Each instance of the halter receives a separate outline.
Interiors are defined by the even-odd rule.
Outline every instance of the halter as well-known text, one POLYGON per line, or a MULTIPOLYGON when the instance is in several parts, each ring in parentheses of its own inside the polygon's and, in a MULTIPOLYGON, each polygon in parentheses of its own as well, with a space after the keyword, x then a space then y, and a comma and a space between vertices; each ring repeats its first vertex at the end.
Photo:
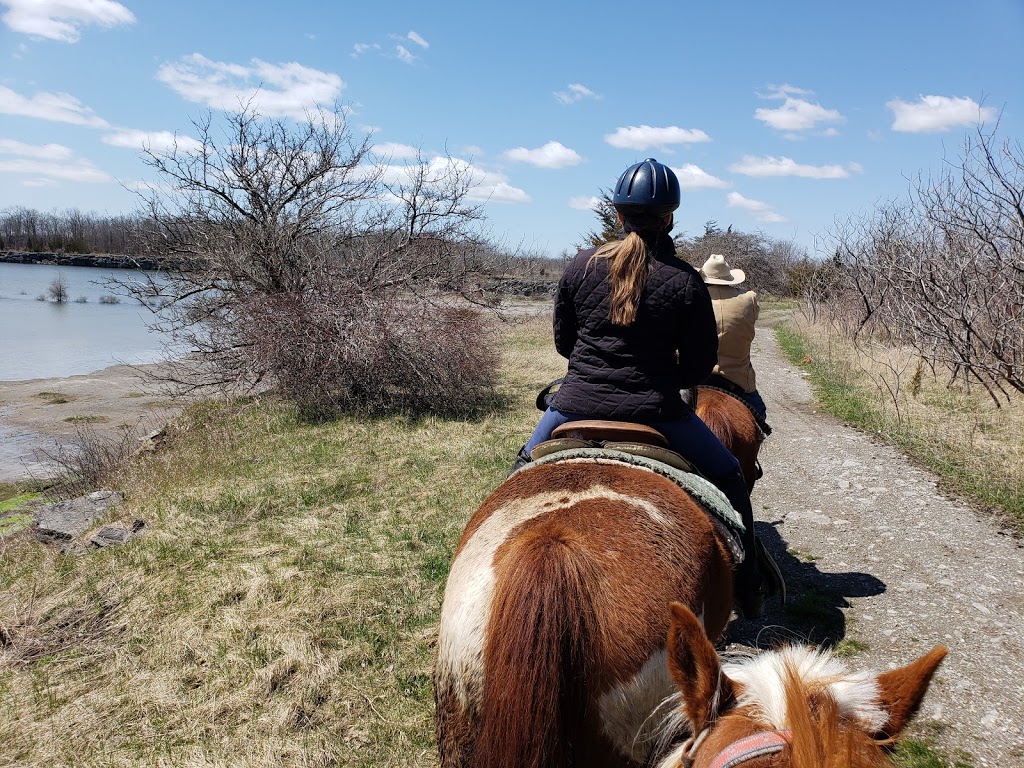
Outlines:
MULTIPOLYGON (((792 733, 789 729, 760 732, 740 739, 732 743, 718 753, 707 768, 733 768, 749 760, 780 752, 791 742, 792 733)), ((682 763, 687 768, 693 765, 695 754, 710 731, 706 728, 700 735, 692 740, 685 750, 682 763)))

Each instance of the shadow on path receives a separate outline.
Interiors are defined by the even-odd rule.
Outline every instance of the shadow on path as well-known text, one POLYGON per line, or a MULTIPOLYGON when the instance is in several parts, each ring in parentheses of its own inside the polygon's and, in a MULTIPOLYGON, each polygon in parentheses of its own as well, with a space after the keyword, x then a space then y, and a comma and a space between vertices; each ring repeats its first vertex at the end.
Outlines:
POLYGON ((755 620, 736 619, 728 627, 722 641, 723 646, 739 645, 760 648, 771 648, 789 642, 815 645, 836 646, 844 639, 846 631, 845 615, 842 609, 850 606, 846 598, 880 595, 887 589, 885 583, 872 575, 860 572, 826 573, 819 571, 812 561, 808 561, 791 551, 775 527, 769 523, 758 522, 755 527, 758 535, 781 569, 787 582, 788 598, 785 606, 781 606, 777 596, 766 602, 764 616, 755 620))

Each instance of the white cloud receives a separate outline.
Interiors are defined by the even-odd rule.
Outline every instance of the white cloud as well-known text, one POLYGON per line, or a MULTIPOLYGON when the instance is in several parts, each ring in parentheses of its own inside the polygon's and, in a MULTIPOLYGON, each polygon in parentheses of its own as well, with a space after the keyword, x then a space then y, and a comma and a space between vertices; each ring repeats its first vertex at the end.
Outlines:
POLYGON ((612 134, 606 134, 604 138, 609 145, 623 149, 644 150, 654 148, 666 148, 672 144, 706 142, 712 140, 705 132, 698 129, 685 129, 673 126, 663 127, 653 127, 645 125, 637 126, 620 127, 612 134))
POLYGON ((754 116, 776 130, 785 131, 806 131, 814 129, 821 123, 835 123, 842 122, 846 119, 837 110, 824 108, 819 104, 796 98, 786 97, 782 106, 773 109, 759 108, 755 110, 754 116))
POLYGON ((79 26, 94 24, 106 27, 111 27, 122 24, 133 24, 136 18, 128 8, 112 0, 0 0, 0 4, 9 9, 2 15, 2 21, 13 31, 33 36, 69 43, 75 43, 80 37, 79 26))
POLYGON ((482 156, 486 154, 485 150, 481 147, 476 145, 466 145, 462 150, 462 154, 474 157, 482 156))
MULTIPOLYGON (((521 203, 530 202, 531 198, 524 190, 515 187, 508 183, 508 179, 502 174, 485 170, 462 159, 436 156, 427 163, 426 176, 428 187, 433 179, 436 184, 454 172, 469 180, 471 187, 467 195, 467 199, 478 202, 498 202, 521 203)), ((413 174, 419 170, 415 165, 386 164, 379 168, 382 173, 382 180, 387 184, 407 184, 411 182, 413 174)))
POLYGON ((133 129, 122 128, 101 137, 102 141, 108 145, 139 150, 148 149, 154 152, 164 152, 176 149, 183 152, 194 152, 202 149, 202 144, 190 136, 177 134, 167 131, 158 131, 150 132, 133 129))
POLYGON ((376 43, 369 44, 363 43, 356 43, 353 47, 353 51, 350 55, 355 58, 369 51, 380 50, 381 46, 376 43))
POLYGON ((401 61, 412 64, 417 58, 402 45, 396 45, 396 55, 401 61))
POLYGON ((81 182, 109 182, 114 181, 108 174, 92 165, 89 161, 75 156, 73 151, 67 147, 55 144, 31 145, 13 140, 5 139, 0 141, 0 155, 14 155, 9 159, 0 157, 0 173, 28 175, 34 177, 23 182, 31 186, 51 186, 58 180, 81 182))
POLYGON ((764 202, 747 198, 736 192, 730 192, 727 197, 729 207, 735 207, 750 211, 757 220, 770 223, 781 223, 786 221, 784 217, 772 210, 770 206, 764 202))
POLYGON ((601 204, 600 198, 593 196, 574 196, 569 199, 568 203, 569 207, 577 210, 588 211, 595 211, 601 204))
POLYGON ((39 92, 29 99, 0 84, 0 114, 10 114, 91 127, 107 127, 108 123, 71 95, 64 93, 39 92))
POLYGON ((516 162, 524 162, 541 168, 558 169, 578 165, 582 160, 581 156, 575 151, 556 141, 550 141, 538 149, 528 149, 524 147, 519 147, 507 150, 504 155, 508 160, 516 162))
POLYGON ((394 159, 410 159, 418 156, 419 151, 416 147, 405 144, 390 142, 382 142, 373 146, 372 150, 373 154, 379 157, 388 157, 394 159))
POLYGON ((415 43, 425 49, 429 48, 429 44, 424 38, 414 31, 410 31, 406 38, 415 43))
POLYGON ((784 99, 791 96, 807 96, 814 95, 812 91, 785 83, 778 85, 771 84, 767 86, 768 90, 764 93, 757 93, 758 97, 767 100, 784 99))
POLYGON ((709 174, 698 166, 693 164, 685 164, 684 166, 672 169, 675 173, 679 181, 681 189, 727 188, 731 185, 723 180, 709 174))
POLYGON ((577 102, 587 98, 598 100, 603 98, 583 85, 578 83, 570 83, 565 91, 557 91, 553 93, 555 97, 561 104, 569 104, 577 102))
POLYGON ((775 177, 792 176, 819 179, 827 179, 848 178, 849 170, 838 164, 819 166, 800 164, 788 157, 759 157, 746 155, 737 163, 731 165, 729 170, 744 175, 754 177, 775 177))
POLYGON ((245 65, 213 61, 196 52, 176 62, 164 65, 158 70, 157 79, 170 87, 185 99, 216 109, 235 110, 249 103, 255 110, 266 116, 288 116, 300 118, 320 105, 329 104, 335 100, 346 85, 338 75, 306 67, 296 63, 273 64, 256 59, 245 65))
POLYGON ((0 154, 10 155, 55 161, 70 159, 73 155, 73 151, 66 146, 55 144, 33 145, 10 139, 0 139, 0 154))
POLYGON ((996 118, 996 109, 982 106, 973 99, 930 95, 920 97, 917 102, 909 103, 899 99, 891 100, 885 104, 893 111, 895 118, 891 127, 894 131, 914 133, 928 133, 945 131, 958 126, 970 126, 996 118))
POLYGON ((29 179, 22 182, 22 187, 41 188, 56 187, 60 185, 56 180, 44 178, 38 178, 34 179, 29 179))

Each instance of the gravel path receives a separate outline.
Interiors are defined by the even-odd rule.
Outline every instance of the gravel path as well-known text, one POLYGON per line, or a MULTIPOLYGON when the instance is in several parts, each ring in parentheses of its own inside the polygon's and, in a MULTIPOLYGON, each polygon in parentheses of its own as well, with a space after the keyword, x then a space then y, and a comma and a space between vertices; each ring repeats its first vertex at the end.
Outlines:
POLYGON ((761 328, 753 350, 759 385, 774 431, 761 450, 765 476, 755 487, 754 502, 759 532, 785 571, 790 588, 789 606, 813 608, 809 617, 780 612, 776 601, 761 622, 736 621, 726 638, 730 643, 767 644, 786 637, 822 642, 846 639, 866 645, 849 659, 852 667, 879 671, 906 663, 942 643, 950 650, 930 689, 913 731, 952 759, 963 759, 975 766, 1024 766, 1024 551, 1021 541, 1002 530, 993 517, 938 492, 934 476, 914 465, 895 450, 817 411, 812 391, 803 373, 784 358, 770 329, 761 328))

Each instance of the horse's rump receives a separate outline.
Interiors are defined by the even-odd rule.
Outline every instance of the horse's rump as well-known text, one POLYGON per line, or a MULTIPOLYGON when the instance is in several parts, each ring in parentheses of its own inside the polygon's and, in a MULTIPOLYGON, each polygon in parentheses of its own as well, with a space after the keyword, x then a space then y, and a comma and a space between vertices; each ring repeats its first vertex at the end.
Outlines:
POLYGON ((728 619, 732 598, 732 560, 720 534, 702 509, 678 486, 651 471, 612 462, 553 463, 523 470, 498 488, 471 519, 460 541, 445 594, 435 674, 442 765, 532 765, 572 743, 573 761, 596 765, 642 759, 645 746, 641 735, 651 712, 672 689, 664 658, 670 601, 682 601, 703 617, 710 634, 718 636, 728 619))

